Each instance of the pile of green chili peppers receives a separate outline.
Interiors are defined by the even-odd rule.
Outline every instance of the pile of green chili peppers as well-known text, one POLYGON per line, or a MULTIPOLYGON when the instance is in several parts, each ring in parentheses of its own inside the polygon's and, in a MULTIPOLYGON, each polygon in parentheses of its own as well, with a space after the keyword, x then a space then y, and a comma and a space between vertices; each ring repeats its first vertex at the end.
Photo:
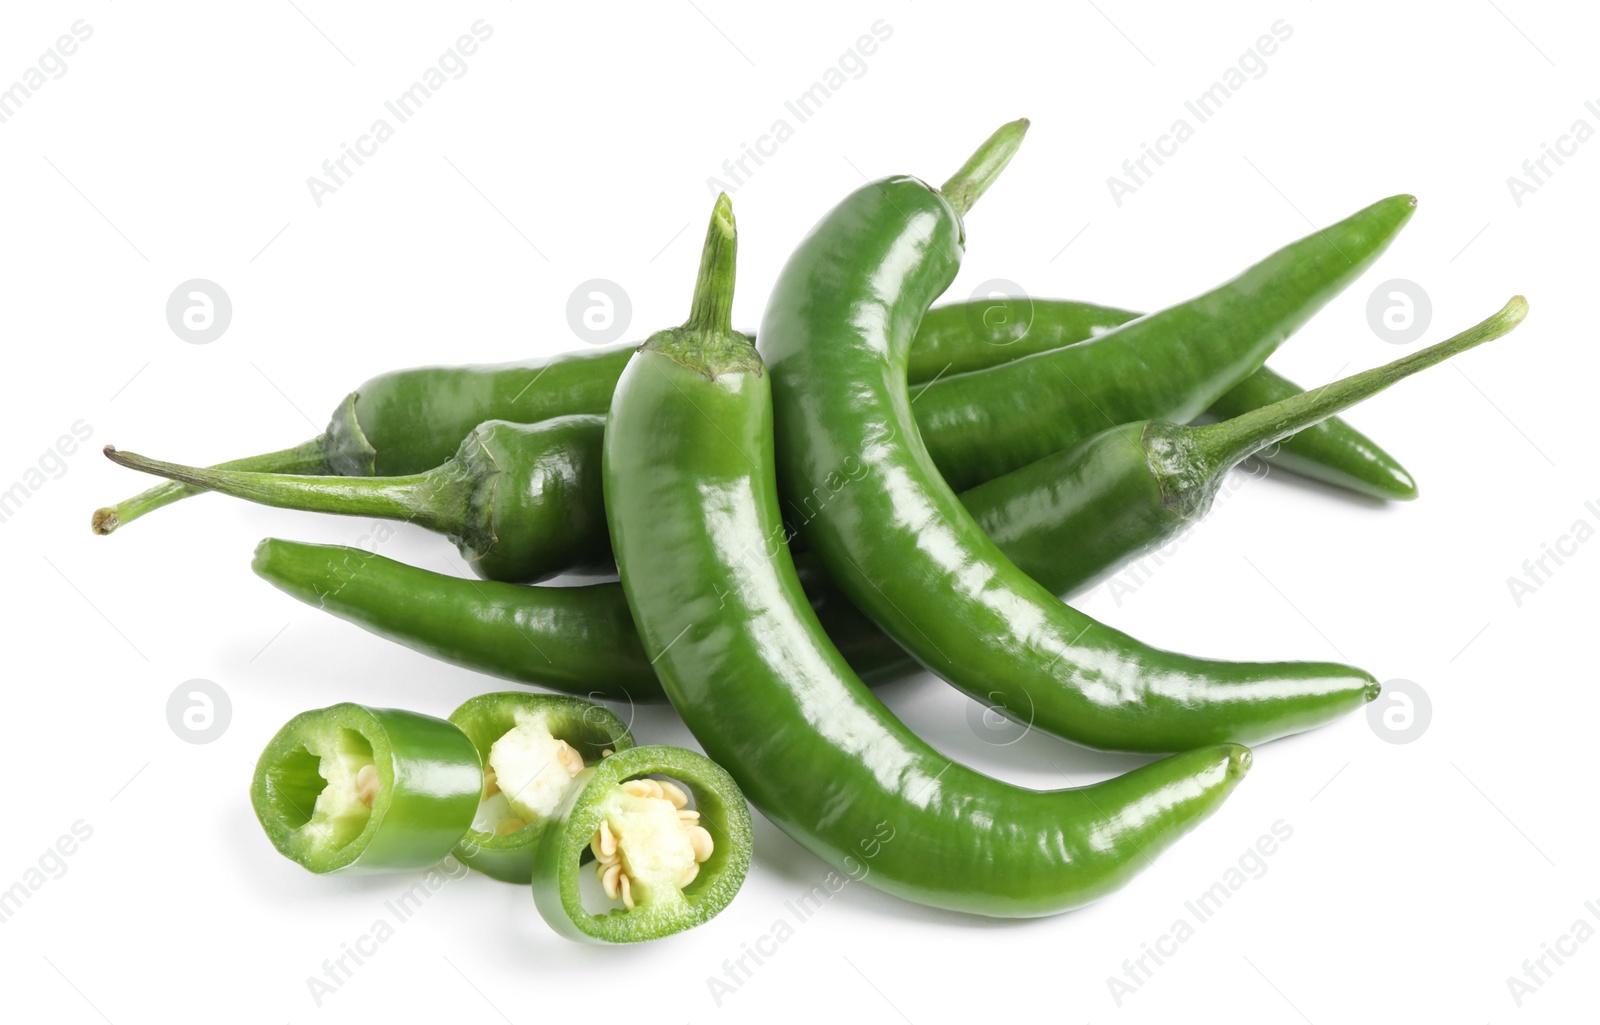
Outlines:
POLYGON ((900 175, 863 185, 822 217, 777 276, 755 339, 731 327, 738 237, 730 200, 719 196, 709 222, 688 320, 635 345, 510 364, 421 368, 384 373, 351 391, 314 440, 205 469, 106 449, 115 462, 168 480, 93 517, 103 535, 177 500, 208 491, 284 508, 402 520, 449 536, 481 581, 450 577, 351 548, 266 539, 255 549, 254 572, 296 598, 443 661, 557 693, 497 692, 473 698, 445 718, 345 703, 299 714, 270 741, 257 766, 251 800, 269 840, 311 872, 423 870, 451 854, 489 877, 531 887, 539 913, 562 935, 614 944, 662 937, 710 920, 735 897, 752 863, 750 804, 825 862, 848 871, 870 858, 866 883, 920 904, 1000 918, 1057 914, 1112 892, 1219 807, 1251 766, 1250 746, 1313 728, 1362 707, 1380 692, 1369 672, 1330 662, 1233 663, 1158 650, 1074 610, 1063 599, 1170 541, 1208 511, 1227 473, 1248 458, 1384 501, 1416 497, 1410 473, 1336 414, 1410 375, 1512 330, 1527 312, 1521 296, 1469 330, 1386 365, 1305 392, 1263 365, 1277 346, 1373 264, 1414 213, 1412 196, 1388 197, 1277 251, 1212 290, 1149 315, 1056 298, 933 305, 954 280, 966 245, 965 217, 1014 156, 1028 122, 1005 124, 941 187, 900 175), (1040 730, 1089 747, 1163 756, 1094 786, 1043 792, 999 782, 936 751, 903 724, 870 687, 925 671, 1040 730), (597 700, 670 701, 705 753, 636 743, 627 726, 597 700), (569 572, 616 577, 579 586, 539 586, 569 572))

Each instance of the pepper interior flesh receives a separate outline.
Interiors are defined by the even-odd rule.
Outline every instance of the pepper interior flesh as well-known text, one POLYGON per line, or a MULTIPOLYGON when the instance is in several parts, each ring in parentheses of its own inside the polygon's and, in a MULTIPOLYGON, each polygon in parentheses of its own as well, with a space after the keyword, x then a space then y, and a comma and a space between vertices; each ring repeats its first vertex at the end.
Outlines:
POLYGON ((619 783, 600 801, 601 821, 589 846, 596 858, 596 871, 607 897, 633 911, 638 901, 647 904, 664 899, 671 900, 695 879, 701 866, 715 852, 712 834, 699 823, 699 811, 689 808, 689 796, 673 781, 642 778, 619 783))
POLYGON ((517 832, 549 816, 559 805, 567 789, 585 767, 583 755, 569 743, 552 735, 546 717, 517 707, 513 712, 516 724, 492 744, 486 758, 484 796, 473 824, 473 829, 505 835, 517 832))

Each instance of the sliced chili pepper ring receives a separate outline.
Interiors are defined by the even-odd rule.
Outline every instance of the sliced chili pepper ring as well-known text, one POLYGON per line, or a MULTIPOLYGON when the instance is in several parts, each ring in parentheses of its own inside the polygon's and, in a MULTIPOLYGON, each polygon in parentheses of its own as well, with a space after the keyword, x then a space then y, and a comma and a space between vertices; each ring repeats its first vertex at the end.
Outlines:
POLYGON ((252 803, 265 832, 279 852, 312 872, 403 870, 431 866, 449 854, 472 823, 483 785, 481 763, 472 742, 453 723, 412 712, 343 703, 295 715, 271 740, 258 760, 251 792, 252 803))
POLYGON ((749 871, 753 827, 744 796, 730 775, 704 755, 680 748, 657 745, 622 750, 593 766, 582 786, 571 788, 538 847, 533 874, 533 894, 540 913, 553 928, 570 938, 598 943, 629 943, 661 938, 707 922, 730 903, 749 871), (611 876, 603 883, 623 906, 596 915, 585 908, 580 883, 585 854, 597 846, 599 874, 611 876), (697 827, 710 836, 710 850, 694 831, 697 827), (692 799, 694 808, 680 807, 677 797, 692 799), (629 785, 655 777, 654 786, 629 785))
POLYGON ((557 807, 587 766, 636 745, 627 725, 607 708, 575 697, 521 692, 498 692, 473 697, 452 712, 449 719, 467 735, 484 763, 484 788, 475 819, 456 848, 456 854, 466 865, 495 879, 527 885, 531 880, 535 853, 557 807))

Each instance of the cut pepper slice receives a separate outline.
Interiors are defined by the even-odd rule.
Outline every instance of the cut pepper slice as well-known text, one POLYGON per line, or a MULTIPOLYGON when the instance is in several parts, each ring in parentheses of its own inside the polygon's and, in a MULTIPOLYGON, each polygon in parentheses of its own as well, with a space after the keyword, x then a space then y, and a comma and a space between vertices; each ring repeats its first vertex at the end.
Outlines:
POLYGON ((493 878, 526 885, 531 881, 535 852, 568 788, 581 787, 577 780, 587 765, 636 746, 627 725, 607 708, 579 698, 522 692, 500 692, 476 696, 458 707, 449 717, 471 740, 484 764, 484 788, 475 819, 456 847, 456 855, 470 867, 493 878))
POLYGON ((629 943, 661 938, 705 923, 727 906, 742 885, 751 862, 752 824, 745 798, 730 775, 703 754, 669 746, 647 746, 620 751, 586 770, 588 778, 569 789, 536 850, 532 889, 539 912, 556 931, 572 939, 602 943, 629 943), (591 851, 607 897, 617 906, 598 914, 587 911, 579 885, 585 857, 591 851))
POLYGON ((312 872, 382 872, 429 867, 447 856, 471 826, 484 783, 478 751, 464 733, 451 722, 413 712, 343 703, 295 715, 271 740, 258 760, 251 792, 252 804, 265 832, 279 852, 312 872))

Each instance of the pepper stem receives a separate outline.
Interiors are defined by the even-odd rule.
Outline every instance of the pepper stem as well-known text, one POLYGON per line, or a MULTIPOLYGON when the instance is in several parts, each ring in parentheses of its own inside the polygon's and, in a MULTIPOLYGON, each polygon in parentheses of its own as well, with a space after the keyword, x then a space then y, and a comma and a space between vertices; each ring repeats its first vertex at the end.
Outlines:
POLYGON ((737 249, 737 231, 730 198, 724 193, 718 195, 707 229, 689 317, 683 325, 655 333, 640 347, 642 351, 654 351, 712 379, 725 373, 739 372, 761 374, 762 365, 751 338, 732 329, 732 305, 734 293, 737 249))
POLYGON ((1524 319, 1529 307, 1521 295, 1514 296, 1500 311, 1478 324, 1446 340, 1379 367, 1368 370, 1214 424, 1191 428, 1190 441, 1198 457, 1215 473, 1221 473, 1264 448, 1316 424, 1422 370, 1442 362, 1462 352, 1509 333, 1524 319))
POLYGON ((708 225, 689 317, 683 326, 685 330, 713 335, 725 335, 732 332, 732 308, 736 275, 737 231, 730 198, 724 193, 719 193, 708 225))
MULTIPOLYGON (((91 528, 96 535, 108 535, 120 527, 162 507, 201 493, 205 489, 168 481, 112 506, 96 510, 92 517, 91 528)), ((241 458, 220 464, 214 469, 314 474, 326 471, 325 438, 320 436, 296 446, 275 452, 241 458)))
POLYGON ((973 153, 962 167, 942 185, 939 191, 960 217, 965 216, 1006 167, 1020 146, 1030 124, 1028 119, 1022 118, 1001 126, 973 153))
POLYGON ((121 466, 164 477, 189 487, 223 494, 262 505, 303 511, 365 516, 416 523, 430 530, 454 536, 465 535, 472 488, 454 459, 422 474, 381 478, 353 478, 198 468, 156 460, 106 446, 103 454, 121 466))

